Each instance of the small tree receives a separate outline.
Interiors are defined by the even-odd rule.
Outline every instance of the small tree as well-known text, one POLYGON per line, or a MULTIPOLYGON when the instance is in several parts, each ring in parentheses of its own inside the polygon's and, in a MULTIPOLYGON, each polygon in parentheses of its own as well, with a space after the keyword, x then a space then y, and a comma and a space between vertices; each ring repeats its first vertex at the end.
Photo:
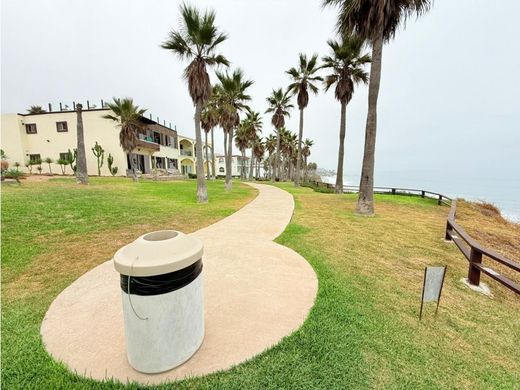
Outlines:
POLYGON ((73 163, 76 161, 77 155, 77 149, 73 149, 73 151, 72 153, 70 149, 68 149, 67 158, 67 160, 74 174, 75 174, 77 166, 73 163))
POLYGON ((101 167, 103 166, 104 160, 104 150, 101 145, 100 146, 96 140, 96 142, 95 146, 91 149, 94 155, 97 159, 98 176, 101 176, 101 167))
POLYGON ((61 158, 57 160, 57 164, 61 165, 60 166, 61 172, 62 170, 62 175, 65 175, 66 172, 66 168, 69 163, 68 159, 61 158))
POLYGON ((109 153, 108 157, 107 158, 107 162, 108 168, 112 176, 114 176, 116 175, 118 171, 118 167, 117 166, 113 166, 113 156, 109 153))
POLYGON ((31 161, 27 161, 25 164, 25 166, 28 170, 30 175, 31 173, 32 175, 32 171, 33 165, 31 161))
POLYGON ((40 175, 42 174, 42 167, 43 166, 39 165, 38 164, 37 169, 40 175))
POLYGON ((52 158, 48 157, 46 157, 44 161, 44 162, 48 164, 49 169, 49 173, 52 175, 53 174, 52 171, 51 164, 54 162, 52 158))
POLYGON ((15 162, 14 164, 14 168, 15 167, 18 172, 21 165, 19 162, 15 162))

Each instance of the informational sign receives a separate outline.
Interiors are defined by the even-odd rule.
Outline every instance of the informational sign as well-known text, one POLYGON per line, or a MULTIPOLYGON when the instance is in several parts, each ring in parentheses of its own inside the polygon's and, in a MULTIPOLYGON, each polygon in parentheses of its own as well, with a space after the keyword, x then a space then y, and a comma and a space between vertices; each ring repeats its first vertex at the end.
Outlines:
POLYGON ((435 314, 437 314, 437 312, 441 295, 444 280, 447 267, 445 266, 427 266, 425 268, 422 293, 420 313, 420 320, 422 317, 423 304, 426 302, 437 302, 435 314))

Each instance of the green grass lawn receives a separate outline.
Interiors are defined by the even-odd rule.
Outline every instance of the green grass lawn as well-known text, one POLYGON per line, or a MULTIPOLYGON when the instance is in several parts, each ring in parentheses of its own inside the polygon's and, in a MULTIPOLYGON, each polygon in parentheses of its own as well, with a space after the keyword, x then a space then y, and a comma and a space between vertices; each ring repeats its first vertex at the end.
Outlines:
MULTIPOLYGON (((490 298, 469 291, 458 281, 467 274, 467 262, 454 246, 443 241, 447 207, 436 206, 436 202, 414 197, 377 195, 376 217, 365 218, 354 215, 355 196, 316 193, 307 188, 294 189, 291 184, 279 184, 295 196, 296 209, 291 223, 277 241, 301 253, 313 266, 319 278, 318 297, 309 317, 300 329, 263 354, 231 370, 156 388, 253 388, 257 389, 360 388, 445 388, 518 389, 520 381, 520 299, 488 279, 495 297, 490 298), (424 265, 448 264, 448 271, 438 316, 433 317, 434 306, 427 306, 423 321, 417 321, 424 265)), ((192 214, 209 217, 203 221, 209 223, 231 212, 253 196, 252 191, 241 187, 228 196, 221 188, 222 183, 210 184, 210 205, 200 206, 194 203, 194 182, 170 184, 99 181, 85 191, 68 182, 4 189, 3 200, 3 250, 2 371, 3 385, 7 388, 124 388, 120 383, 99 383, 78 377, 50 359, 42 347, 38 331, 43 316, 52 299, 77 276, 109 257, 113 251, 140 231, 165 223, 174 228, 189 226, 185 231, 201 227, 190 224, 192 214), (87 246, 98 261, 87 260, 79 269, 73 264, 87 246), (90 249, 93 242, 105 236, 96 231, 100 225, 112 237, 90 249), (49 264, 62 273, 46 278, 44 271, 49 264), (140 228, 127 235, 124 229, 135 224, 140 228), (74 208, 74 200, 82 206, 74 208)))

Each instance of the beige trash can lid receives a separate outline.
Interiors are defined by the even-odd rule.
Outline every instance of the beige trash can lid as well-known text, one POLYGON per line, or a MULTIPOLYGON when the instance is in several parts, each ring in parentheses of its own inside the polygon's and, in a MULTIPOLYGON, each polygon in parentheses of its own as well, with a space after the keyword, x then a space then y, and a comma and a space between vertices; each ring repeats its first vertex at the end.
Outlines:
POLYGON ((166 274, 186 268, 197 261, 202 258, 203 250, 203 244, 199 239, 174 230, 163 230, 145 234, 136 239, 135 241, 123 247, 116 252, 113 258, 115 268, 120 274, 134 276, 149 276, 166 274))

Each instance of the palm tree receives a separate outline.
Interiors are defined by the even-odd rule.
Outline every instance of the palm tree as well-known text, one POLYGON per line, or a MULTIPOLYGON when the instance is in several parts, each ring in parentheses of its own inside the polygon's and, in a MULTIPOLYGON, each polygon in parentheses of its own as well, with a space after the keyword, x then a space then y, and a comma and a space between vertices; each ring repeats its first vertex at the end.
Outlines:
POLYGON ((34 106, 29 106, 31 107, 27 110, 29 114, 35 114, 46 113, 47 111, 42 108, 43 107, 36 105, 32 105, 34 106))
POLYGON ((336 193, 343 193, 344 144, 346 129, 346 109, 348 104, 352 98, 355 85, 362 82, 366 84, 368 81, 368 74, 363 68, 365 64, 370 62, 370 56, 366 54, 362 54, 362 50, 364 46, 364 40, 356 36, 349 34, 343 34, 340 41, 329 40, 328 44, 331 50, 331 55, 323 58, 323 63, 322 68, 331 69, 331 73, 325 77, 325 91, 328 91, 331 86, 335 85, 335 98, 341 103, 340 126, 338 160, 335 190, 336 193))
POLYGON ((195 106, 195 112, 194 119, 195 123, 196 149, 197 198, 200 203, 208 202, 208 198, 203 165, 201 128, 201 113, 203 107, 211 97, 212 89, 207 71, 208 66, 222 65, 228 66, 229 62, 223 55, 215 53, 218 45, 228 38, 225 34, 219 32, 215 25, 215 11, 205 11, 203 15, 194 7, 184 4, 180 8, 182 19, 182 25, 179 31, 171 30, 168 38, 160 47, 171 51, 181 59, 190 61, 184 72, 184 76, 187 81, 190 96, 195 106))
POLYGON ((140 119, 147 110, 141 108, 137 105, 134 105, 132 98, 124 98, 122 99, 113 97, 113 101, 106 104, 112 110, 113 114, 107 114, 103 116, 104 119, 108 119, 114 121, 120 129, 119 138, 121 147, 128 154, 131 165, 133 177, 133 180, 137 182, 138 180, 136 163, 136 159, 133 158, 132 154, 138 143, 138 130, 144 127, 144 123, 140 119))
POLYGON ((306 181, 307 180, 308 164, 307 160, 311 153, 311 148, 314 144, 314 141, 307 138, 304 142, 302 150, 302 154, 304 161, 304 181, 306 181))
POLYGON ((273 153, 275 152, 277 145, 277 137, 276 137, 272 134, 270 134, 267 138, 266 136, 265 145, 266 150, 267 148, 269 164, 268 165, 269 170, 268 175, 270 179, 273 177, 274 162, 273 161, 273 153))
MULTIPOLYGON (((256 178, 258 179, 260 175, 260 165, 264 157, 265 151, 265 145, 261 137, 255 137, 257 138, 253 141, 252 148, 252 159, 254 156, 254 158, 256 162, 256 178)), ((250 179, 252 179, 251 176, 250 179)))
MULTIPOLYGON (((88 184, 88 176, 87 167, 85 146, 84 137, 84 130, 82 116, 82 104, 76 104, 77 122, 77 150, 76 177, 79 184, 88 184)), ((41 175, 41 164, 39 170, 41 175)))
POLYGON ((265 113, 273 113, 271 122, 275 129, 277 134, 276 159, 274 175, 271 177, 271 181, 280 180, 281 156, 281 140, 280 131, 285 125, 285 117, 290 118, 290 112, 288 111, 294 107, 290 102, 291 94, 289 90, 284 91, 280 88, 272 91, 267 100, 269 106, 265 113))
POLYGON ((244 74, 240 69, 236 69, 231 73, 227 72, 215 72, 220 83, 216 86, 216 90, 220 111, 221 125, 224 130, 225 150, 227 146, 226 157, 226 174, 225 187, 228 191, 232 189, 232 174, 231 169, 232 158, 233 134, 234 130, 240 123, 239 113, 243 111, 249 111, 249 107, 245 104, 252 98, 246 94, 246 90, 253 84, 253 81, 244 79, 244 74))
POLYGON ((257 112, 251 111, 247 113, 247 122, 249 146, 251 149, 251 155, 249 175, 249 180, 253 180, 253 173, 254 163, 255 157, 253 151, 253 144, 257 141, 259 137, 259 133, 261 133, 263 124, 260 115, 261 114, 257 112))
POLYGON ((300 112, 299 126, 298 147, 298 157, 295 175, 294 185, 299 187, 300 179, 300 175, 301 165, 300 167, 303 133, 303 113, 309 102, 309 98, 308 89, 316 95, 318 92, 318 87, 312 83, 319 81, 323 81, 322 77, 316 75, 316 73, 320 68, 318 65, 318 55, 314 54, 308 61, 306 54, 299 53, 299 64, 298 68, 291 68, 286 73, 290 75, 293 81, 289 86, 289 89, 295 94, 297 94, 297 101, 300 112))
POLYGON ((218 112, 215 100, 211 98, 204 108, 201 114, 201 125, 205 133, 206 155, 207 166, 208 172, 208 178, 210 178, 210 166, 208 152, 208 132, 211 132, 211 171, 212 169, 211 176, 214 179, 216 175, 215 170, 214 142, 214 129, 218 124, 218 112))
POLYGON ((240 174, 241 181, 245 179, 245 167, 244 163, 245 159, 245 151, 250 144, 249 132, 250 132, 248 123, 246 118, 240 124, 236 132, 235 139, 235 146, 240 150, 242 157, 242 164, 240 174))
POLYGON ((364 39, 369 40, 372 47, 372 61, 370 71, 370 75, 368 99, 368 109, 365 134, 365 142, 363 162, 357 207, 357 213, 364 215, 374 215, 373 191, 375 147, 377 123, 377 103, 380 83, 383 43, 388 41, 394 37, 400 25, 405 23, 407 18, 413 15, 419 16, 428 11, 431 5, 431 0, 323 0, 324 5, 339 6, 339 17, 337 27, 341 33, 352 32, 364 39))

